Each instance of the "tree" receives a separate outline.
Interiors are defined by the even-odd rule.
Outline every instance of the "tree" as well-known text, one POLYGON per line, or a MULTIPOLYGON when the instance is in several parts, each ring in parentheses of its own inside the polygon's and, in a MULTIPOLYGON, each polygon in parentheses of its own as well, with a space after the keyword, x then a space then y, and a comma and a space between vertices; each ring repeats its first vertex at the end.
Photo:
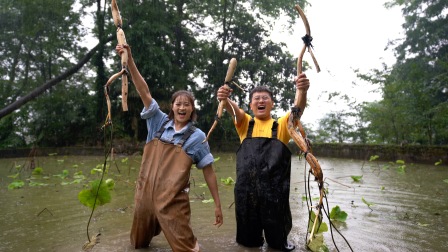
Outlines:
MULTIPOLYGON (((295 71, 295 59, 288 53, 284 51, 285 44, 275 44, 267 39, 270 35, 273 19, 284 13, 291 24, 297 20, 297 14, 289 1, 253 1, 249 4, 236 1, 208 1, 203 7, 208 15, 197 17, 203 20, 211 20, 210 28, 201 33, 205 39, 200 42, 212 41, 205 49, 206 58, 202 61, 205 71, 197 73, 197 77, 204 80, 203 88, 198 90, 197 95, 201 108, 208 109, 201 114, 200 125, 208 129, 214 120, 214 116, 218 103, 215 98, 217 89, 222 85, 227 69, 227 63, 229 59, 235 57, 238 62, 235 79, 248 90, 252 85, 266 85, 270 87, 282 109, 288 110, 294 98, 294 91, 292 81, 295 71)), ((229 135, 226 130, 233 130, 233 124, 230 117, 224 116, 222 122, 223 127, 218 127, 212 137, 229 135)), ((247 107, 247 93, 234 87, 234 100, 238 102, 241 107, 247 107)))
MULTIPOLYGON (((80 0, 81 10, 73 10, 76 0, 49 1, 7 0, 2 3, 0 20, 1 30, 1 76, 0 94, 1 106, 7 109, 8 119, 1 122, 0 127, 11 129, 8 134, 4 133, 0 137, 28 139, 27 143, 54 145, 74 144, 88 136, 95 135, 94 131, 101 126, 106 114, 103 87, 107 78, 119 69, 118 57, 113 53, 115 30, 112 20, 109 1, 91 0, 80 0), (94 14, 95 26, 92 32, 99 41, 98 46, 88 52, 85 46, 77 43, 86 33, 82 28, 82 17, 94 14), (105 63, 111 60, 115 61, 110 66, 105 63), (94 12, 85 14, 85 9, 94 12)), ((292 4, 287 0, 274 1, 262 0, 247 2, 229 1, 155 0, 151 1, 118 1, 123 19, 123 27, 134 57, 141 72, 162 109, 168 111, 170 104, 170 97, 173 92, 180 89, 191 90, 197 98, 200 118, 199 127, 206 129, 211 126, 218 102, 214 99, 217 88, 222 85, 227 66, 225 61, 235 56, 239 62, 235 79, 248 87, 252 84, 270 85, 282 108, 288 109, 294 96, 292 78, 295 73, 295 59, 284 51, 285 44, 275 44, 267 39, 272 24, 279 15, 284 15, 292 25, 298 18, 292 4)), ((141 141, 146 138, 146 124, 138 118, 142 103, 132 86, 129 90, 129 112, 123 114, 118 97, 121 93, 119 85, 112 84, 110 92, 115 129, 120 137, 130 136, 141 141)), ((248 93, 236 90, 235 99, 243 104, 248 93)), ((222 125, 228 130, 234 130, 230 117, 225 117, 222 125)), ((299 1, 304 8, 306 1, 299 1)))
MULTIPOLYGON (((292 81, 295 67, 295 61, 290 54, 284 52, 284 45, 277 45, 268 40, 270 19, 284 12, 293 23, 298 17, 290 1, 253 1, 249 4, 236 1, 200 1, 168 0, 166 1, 144 1, 133 4, 119 5, 124 18, 127 41, 132 46, 132 52, 142 75, 148 83, 152 94, 157 100, 163 111, 169 111, 169 100, 172 93, 180 89, 187 89, 195 94, 199 108, 199 117, 198 128, 208 129, 213 121, 218 102, 214 98, 218 87, 222 85, 227 68, 227 60, 233 57, 237 58, 238 64, 235 78, 243 84, 265 84, 271 86, 276 97, 286 97, 286 102, 280 99, 282 108, 287 109, 294 96, 292 81)), ((217 128, 216 136, 227 136, 227 130, 234 130, 230 117, 223 116, 222 126, 217 128)), ((133 120, 139 117, 141 102, 137 99, 129 103, 129 107, 139 108, 128 113, 133 120)), ((146 136, 146 125, 141 121, 138 132, 140 140, 146 136)), ((244 103, 247 93, 235 90, 235 99, 244 103)))
POLYGON ((388 3, 388 7, 398 5, 402 7, 402 11, 406 21, 403 25, 406 35, 403 40, 392 41, 389 46, 394 48, 397 58, 397 63, 392 68, 374 71, 368 75, 360 75, 361 78, 382 84, 383 100, 379 102, 366 105, 363 115, 370 123, 369 129, 386 142, 398 144, 402 142, 425 144, 448 144, 448 121, 445 114, 448 106, 448 90, 447 86, 448 74, 448 27, 444 24, 448 23, 446 12, 448 8, 448 2, 443 0, 437 1, 429 1, 425 0, 411 1, 396 0, 388 3))
MULTIPOLYGON (((65 95, 64 90, 68 86, 54 87, 53 85, 74 74, 72 60, 86 53, 86 49, 73 42, 79 40, 83 33, 80 27, 80 15, 72 10, 74 0, 52 1, 45 0, 41 1, 22 0, 12 1, 2 1, 0 44, 1 65, 5 72, 1 80, 0 89, 0 95, 3 107, 15 101, 23 102, 20 106, 27 102, 26 98, 31 100, 40 95, 44 98, 22 107, 11 116, 15 126, 10 129, 23 139, 35 133, 34 129, 40 128, 39 134, 51 135, 53 131, 52 126, 60 118, 51 116, 51 111, 57 106, 67 106, 63 103, 55 103, 53 99, 45 99, 45 97, 52 96, 54 92, 65 95), (48 86, 40 86, 44 83, 48 86), (29 93, 32 89, 35 93, 29 93)), ((70 83, 64 81, 64 85, 73 85, 87 83, 82 73, 77 73, 76 79, 72 79, 70 83)), ((67 96, 66 102, 75 101, 75 103, 84 103, 79 100, 86 96, 67 96)), ((65 128, 67 121, 61 125, 65 128)))

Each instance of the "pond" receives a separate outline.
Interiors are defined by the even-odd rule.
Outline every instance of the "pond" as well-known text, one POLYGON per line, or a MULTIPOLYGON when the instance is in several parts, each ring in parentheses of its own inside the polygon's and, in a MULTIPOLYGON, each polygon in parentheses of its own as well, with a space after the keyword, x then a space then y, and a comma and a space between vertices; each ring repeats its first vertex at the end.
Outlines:
MULTIPOLYGON (((444 165, 403 164, 331 158, 318 158, 323 171, 330 210, 337 205, 347 214, 347 220, 335 224, 354 251, 448 251, 448 167, 444 165)), ((87 224, 92 210, 80 203, 77 196, 89 181, 100 178, 100 173, 91 174, 97 167, 101 168, 105 157, 52 155, 47 157, 35 157, 33 166, 42 168, 42 174, 32 175, 30 158, 0 159, 0 251, 82 251, 82 246, 87 240, 87 224), (25 182, 22 188, 7 189, 15 179, 25 182)), ((272 251, 266 247, 249 249, 237 245, 235 241, 235 217, 233 203, 233 185, 223 181, 230 177, 235 179, 235 153, 214 153, 219 159, 214 166, 217 174, 225 224, 219 228, 213 227, 214 217, 213 203, 206 203, 211 197, 201 172, 196 169, 192 169, 190 194, 192 213, 192 227, 203 251, 272 251)), ((93 214, 89 229, 89 236, 101 232, 100 241, 91 251, 134 251, 129 242, 129 236, 133 213, 134 184, 140 164, 141 156, 120 156, 108 162, 109 166, 106 178, 112 178, 115 182, 110 203, 97 207, 93 214)), ((290 234, 290 241, 296 245, 295 251, 307 251, 306 242, 308 212, 305 197, 304 173, 308 168, 304 160, 293 156, 290 200, 293 218, 293 228, 290 234)), ((150 247, 138 251, 170 251, 169 245, 161 234, 154 238, 150 247)), ((341 236, 333 230, 334 239, 339 251, 351 251, 341 236)), ((330 251, 336 251, 329 231, 323 233, 324 241, 330 251)), ((311 182, 314 198, 317 182, 311 182)), ((325 216, 324 222, 329 223, 325 216)))

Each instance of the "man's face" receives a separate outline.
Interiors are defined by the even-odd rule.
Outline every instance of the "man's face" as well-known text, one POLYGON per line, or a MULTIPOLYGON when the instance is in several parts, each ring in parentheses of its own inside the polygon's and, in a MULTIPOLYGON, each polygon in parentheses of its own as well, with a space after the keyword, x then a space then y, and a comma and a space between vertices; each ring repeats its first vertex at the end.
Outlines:
POLYGON ((258 119, 263 120, 267 120, 271 118, 271 111, 273 107, 274 103, 274 102, 270 97, 268 92, 255 92, 252 97, 250 104, 250 107, 253 112, 255 117, 258 119))

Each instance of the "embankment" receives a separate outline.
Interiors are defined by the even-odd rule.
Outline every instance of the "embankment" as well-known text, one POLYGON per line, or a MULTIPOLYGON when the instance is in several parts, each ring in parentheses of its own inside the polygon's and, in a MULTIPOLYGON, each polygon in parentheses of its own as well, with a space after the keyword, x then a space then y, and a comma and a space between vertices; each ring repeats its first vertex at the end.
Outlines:
MULTIPOLYGON (((411 145, 379 145, 357 144, 338 144, 316 143, 312 145, 313 153, 317 158, 322 157, 331 157, 357 159, 366 160, 375 155, 379 156, 378 160, 385 161, 390 161, 403 160, 407 163, 420 163, 433 164, 440 161, 446 166, 448 163, 448 146, 433 146, 411 145)), ((105 149, 101 147, 81 147, 38 148, 8 149, 0 149, 0 158, 9 158, 39 156, 45 156, 53 154, 62 155, 105 155, 105 149)), ((210 144, 212 152, 236 152, 240 143, 234 142, 215 142, 210 144)), ((130 155, 135 154, 141 154, 143 147, 143 143, 137 145, 131 146, 120 145, 114 146, 114 153, 130 155)), ((294 144, 290 144, 289 147, 293 153, 298 153, 298 147, 294 144)))

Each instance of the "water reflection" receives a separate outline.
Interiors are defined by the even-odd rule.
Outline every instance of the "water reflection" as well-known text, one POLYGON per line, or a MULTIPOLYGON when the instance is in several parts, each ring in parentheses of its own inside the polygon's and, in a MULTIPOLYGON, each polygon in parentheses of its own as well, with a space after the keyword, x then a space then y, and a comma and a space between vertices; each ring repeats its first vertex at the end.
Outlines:
MULTIPOLYGON (((448 184, 442 180, 448 179, 448 166, 407 164, 404 173, 395 166, 386 163, 364 162, 360 160, 325 158, 319 158, 322 167, 328 190, 328 203, 331 208, 337 205, 349 215, 346 222, 337 226, 355 251, 448 251, 448 241, 445 236, 448 229, 448 184), (354 182, 351 176, 362 176, 361 182, 354 182), (361 199, 373 204, 370 209, 361 199)), ((102 157, 38 157, 35 164, 43 168, 45 174, 34 181, 43 181, 49 185, 30 187, 26 179, 31 176, 30 171, 24 171, 19 178, 26 182, 22 189, 8 190, 6 186, 14 180, 8 176, 16 173, 16 166, 27 166, 27 159, 0 159, 0 236, 0 251, 80 251, 83 244, 87 241, 86 226, 91 211, 79 203, 77 195, 85 183, 61 185, 62 179, 54 176, 66 168, 70 174, 66 181, 73 181, 72 176, 76 171, 81 171, 91 180, 100 175, 90 175, 91 169, 103 162, 102 157)), ((89 231, 90 235, 101 231, 101 241, 92 251, 134 251, 129 243, 129 233, 132 220, 134 185, 141 157, 128 157, 125 163, 121 157, 111 164, 108 176, 116 180, 116 187, 112 194, 112 202, 100 207, 95 211, 89 231)), ((192 170, 192 186, 190 194, 192 213, 192 225, 203 251, 270 251, 267 247, 252 249, 248 249, 238 246, 235 241, 235 224, 233 202, 233 185, 219 184, 225 224, 219 228, 213 226, 214 217, 213 204, 201 202, 202 200, 211 198, 200 171, 192 170)), ((290 199, 293 217, 293 228, 289 239, 296 244, 296 251, 306 251, 305 244, 307 216, 306 203, 301 199, 305 195, 304 182, 305 162, 295 156, 293 163, 290 199)), ((235 179, 235 154, 216 153, 221 158, 215 165, 218 179, 231 177, 235 179)), ((162 235, 153 239, 151 247, 140 251, 170 251, 169 246, 162 235)), ((338 234, 334 234, 334 238, 340 251, 348 251, 348 247, 338 234)), ((329 232, 324 235, 325 241, 331 251, 335 251, 329 232)))

